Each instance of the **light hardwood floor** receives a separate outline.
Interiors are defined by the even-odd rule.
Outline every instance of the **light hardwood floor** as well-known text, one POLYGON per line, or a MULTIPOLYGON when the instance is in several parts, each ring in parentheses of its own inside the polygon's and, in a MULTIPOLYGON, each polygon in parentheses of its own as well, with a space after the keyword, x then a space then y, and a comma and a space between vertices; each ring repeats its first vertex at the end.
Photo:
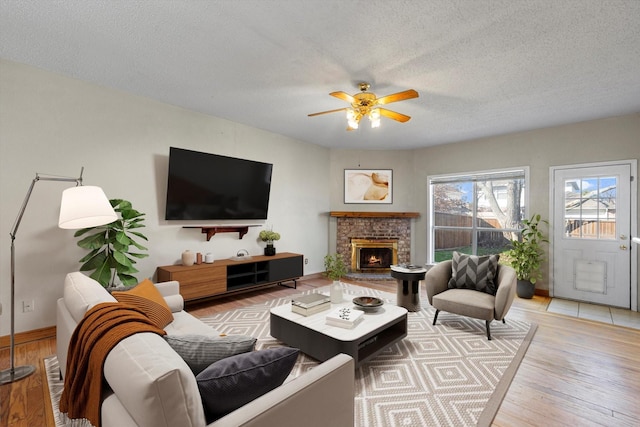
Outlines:
MULTIPOLYGON (((537 296, 530 300, 516 299, 507 319, 511 318, 537 323, 538 329, 494 421, 495 426, 640 426, 640 330, 601 323, 545 312, 550 299, 537 296)), ((37 369, 36 373, 28 378, 9 385, 0 386, 0 426, 54 426, 48 395, 42 359, 55 353, 55 338, 49 338, 16 346, 16 365, 33 364, 37 369)), ((215 300, 187 309, 196 316, 203 316, 261 302, 326 285, 330 282, 324 278, 308 277, 298 282, 298 290, 275 287, 215 300)), ((351 282, 395 293, 395 281, 372 281, 368 282, 351 282)), ((3 347, 0 351, 0 370, 9 366, 9 350, 3 347)))

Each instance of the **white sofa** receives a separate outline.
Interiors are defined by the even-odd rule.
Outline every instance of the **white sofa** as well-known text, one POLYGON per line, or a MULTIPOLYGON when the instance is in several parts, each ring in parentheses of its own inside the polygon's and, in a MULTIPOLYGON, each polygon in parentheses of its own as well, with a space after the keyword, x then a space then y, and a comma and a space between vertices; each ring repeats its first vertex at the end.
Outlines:
MULTIPOLYGON (((108 354, 104 366, 104 376, 108 385, 101 407, 102 426, 107 427, 175 427, 206 426, 205 416, 195 377, 185 362, 160 335, 149 333, 138 333, 123 340, 108 354)), ((303 424, 307 427, 352 426, 354 417, 354 363, 350 356, 340 354, 212 423, 207 426, 298 426, 303 424)), ((86 312, 96 304, 115 300, 99 283, 79 272, 67 274, 64 285, 64 295, 57 302, 57 354, 63 376, 66 368, 68 343, 75 328, 86 312)), ((155 284, 174 314, 174 321, 165 328, 168 335, 192 334, 220 335, 215 330, 184 311, 184 303, 179 291, 179 285, 176 281, 155 284)))

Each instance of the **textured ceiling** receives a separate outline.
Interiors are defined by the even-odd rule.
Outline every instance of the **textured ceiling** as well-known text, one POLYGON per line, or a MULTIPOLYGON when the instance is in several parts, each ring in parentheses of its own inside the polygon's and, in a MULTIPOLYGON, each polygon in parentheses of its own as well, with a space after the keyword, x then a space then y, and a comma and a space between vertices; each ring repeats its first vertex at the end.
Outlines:
POLYGON ((0 57, 157 100, 325 146, 364 149, 415 148, 630 113, 640 112, 640 0, 508 0, 504 1, 468 0, 383 0, 349 1, 344 0, 112 1, 16 1, 0 0, 0 57), (411 88, 419 91, 421 97, 386 106, 413 118, 404 125, 384 118, 380 129, 369 129, 366 120, 358 131, 346 132, 346 120, 341 112, 310 118, 306 114, 345 107, 345 102, 327 95, 333 91, 358 92, 357 81, 370 81, 372 91, 381 96, 411 88))

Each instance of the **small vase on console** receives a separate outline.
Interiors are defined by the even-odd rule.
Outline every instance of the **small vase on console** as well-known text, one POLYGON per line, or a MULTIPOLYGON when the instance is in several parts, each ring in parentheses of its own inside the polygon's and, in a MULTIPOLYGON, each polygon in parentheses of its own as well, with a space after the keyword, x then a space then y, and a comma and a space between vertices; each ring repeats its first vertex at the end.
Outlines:
POLYGON ((274 256, 276 253, 276 249, 273 244, 274 243, 267 243, 266 247, 264 249, 264 255, 267 256, 274 256))
POLYGON ((182 260, 182 264, 185 266, 191 266, 194 264, 195 260, 195 253, 194 253, 189 250, 185 250, 182 254, 181 258, 182 260))

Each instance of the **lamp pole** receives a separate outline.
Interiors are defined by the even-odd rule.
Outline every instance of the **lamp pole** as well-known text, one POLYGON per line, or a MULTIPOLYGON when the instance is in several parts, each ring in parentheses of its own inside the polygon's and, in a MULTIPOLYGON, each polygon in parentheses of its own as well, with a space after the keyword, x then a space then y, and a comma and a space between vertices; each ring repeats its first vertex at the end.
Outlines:
POLYGON ((0 371, 0 384, 7 384, 27 377, 35 371, 34 365, 15 366, 15 357, 14 353, 15 347, 15 242, 16 234, 20 224, 36 182, 41 181, 75 182, 77 186, 82 184, 82 176, 84 168, 82 168, 80 174, 80 178, 40 176, 37 172, 28 190, 10 234, 11 238, 11 316, 10 326, 11 328, 10 335, 10 368, 5 370, 0 371))

